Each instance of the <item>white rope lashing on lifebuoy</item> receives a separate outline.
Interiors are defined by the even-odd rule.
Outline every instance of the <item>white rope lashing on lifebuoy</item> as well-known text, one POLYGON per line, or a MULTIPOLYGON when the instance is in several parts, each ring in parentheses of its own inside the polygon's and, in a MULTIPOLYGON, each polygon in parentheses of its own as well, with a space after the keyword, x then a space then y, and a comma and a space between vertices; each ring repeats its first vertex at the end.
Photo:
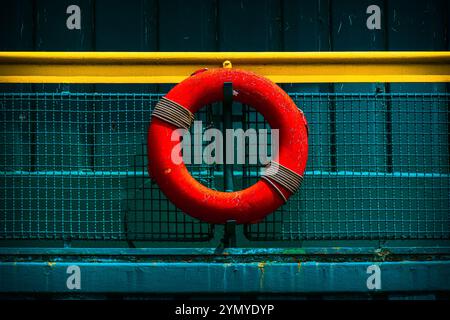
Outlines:
POLYGON ((273 186, 286 202, 288 201, 281 191, 273 182, 276 182, 288 190, 293 194, 297 192, 300 187, 304 177, 300 175, 288 168, 275 161, 270 161, 261 177, 263 179, 270 183, 273 186))
POLYGON ((159 100, 152 114, 152 116, 156 117, 175 126, 179 128, 189 129, 192 124, 194 120, 194 116, 191 112, 181 105, 167 98, 164 97, 159 100))

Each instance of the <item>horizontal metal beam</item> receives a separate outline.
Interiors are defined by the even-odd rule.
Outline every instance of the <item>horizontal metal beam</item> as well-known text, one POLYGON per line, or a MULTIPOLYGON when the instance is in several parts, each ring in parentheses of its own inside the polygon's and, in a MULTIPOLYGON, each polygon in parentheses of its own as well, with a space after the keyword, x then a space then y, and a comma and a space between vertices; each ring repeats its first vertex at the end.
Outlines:
MULTIPOLYGON (((75 170, 71 171, 53 170, 51 171, 0 171, 0 176, 78 176, 123 176, 130 177, 143 176, 148 177, 148 172, 122 171, 91 171, 75 170)), ((316 170, 312 171, 305 171, 304 175, 344 176, 354 177, 359 176, 385 177, 404 178, 450 178, 450 174, 442 173, 410 172, 403 172, 397 171, 389 173, 385 172, 355 171, 335 171, 316 170)), ((249 173, 239 170, 233 170, 233 176, 247 176, 258 177, 260 173, 254 172, 249 173)), ((199 170, 192 174, 195 176, 199 176, 206 175, 212 171, 206 170, 199 170)), ((211 172, 215 176, 223 176, 223 172, 216 170, 211 172)), ((6 133, 15 133, 11 131, 6 133)))
POLYGON ((203 68, 220 68, 225 61, 230 61, 234 68, 246 69, 267 77, 276 83, 302 83, 375 82, 450 82, 450 52, 444 52, 142 52, 0 52, 0 83, 178 83, 197 70, 203 68))
POLYGON ((262 261, 258 262, 221 263, 209 262, 154 262, 148 263, 136 262, 65 262, 0 262, 0 292, 5 293, 45 292, 98 293, 171 293, 282 293, 366 292, 393 292, 410 291, 415 292, 450 291, 450 261, 436 261, 414 262, 410 261, 394 262, 337 262, 333 263, 315 262, 299 262, 283 263, 262 261), (375 288, 367 284, 370 277, 375 271, 379 277, 375 288), (79 286, 70 286, 76 275, 79 286))
POLYGON ((184 257, 189 256, 209 256, 209 260, 220 256, 233 257, 244 257, 257 259, 261 256, 307 256, 314 255, 335 256, 337 255, 346 257, 362 255, 369 256, 385 256, 388 254, 404 256, 431 255, 443 255, 450 256, 450 242, 446 241, 447 246, 424 246, 386 247, 382 248, 366 246, 344 247, 298 247, 276 248, 227 248, 220 250, 213 248, 50 248, 4 247, 0 247, 0 260, 4 260, 4 257, 13 257, 17 258, 21 257, 40 256, 56 256, 63 257, 67 256, 90 257, 95 256, 102 257, 107 256, 116 260, 139 256, 148 258, 166 256, 173 258, 180 256, 184 257))

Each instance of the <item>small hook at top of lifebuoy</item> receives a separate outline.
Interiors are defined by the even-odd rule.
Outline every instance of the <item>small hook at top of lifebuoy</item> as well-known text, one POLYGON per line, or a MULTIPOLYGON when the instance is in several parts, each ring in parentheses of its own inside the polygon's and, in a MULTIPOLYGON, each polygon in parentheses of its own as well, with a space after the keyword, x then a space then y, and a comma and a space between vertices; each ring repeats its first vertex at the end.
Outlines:
POLYGON ((227 60, 223 62, 223 68, 232 68, 232 64, 231 61, 227 60))

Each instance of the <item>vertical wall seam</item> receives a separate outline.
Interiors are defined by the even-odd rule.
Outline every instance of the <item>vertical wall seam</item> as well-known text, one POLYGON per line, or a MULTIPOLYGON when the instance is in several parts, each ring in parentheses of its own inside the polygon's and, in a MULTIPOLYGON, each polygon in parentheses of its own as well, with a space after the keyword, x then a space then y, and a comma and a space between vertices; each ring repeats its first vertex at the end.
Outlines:
MULTIPOLYGON (((37 107, 38 109, 36 100, 33 106, 31 106, 30 111, 30 167, 30 171, 36 171, 37 167, 37 107)), ((37 7, 36 0, 32 0, 32 40, 33 50, 37 51, 37 43, 36 39, 37 27, 37 7)), ((37 90, 37 85, 32 83, 31 90, 34 94, 37 90)))
MULTIPOLYGON (((337 171, 337 139, 336 116, 336 104, 335 99, 332 95, 335 91, 335 84, 330 84, 329 87, 330 95, 328 100, 329 106, 330 135, 330 171, 337 171)), ((328 31, 329 47, 329 51, 333 51, 333 30, 332 5, 332 1, 328 1, 328 31)))
POLYGON ((220 20, 219 16, 220 12, 220 0, 215 0, 214 4, 215 8, 215 32, 216 50, 219 51, 220 51, 220 30, 221 32, 220 24, 220 20))
MULTIPOLYGON (((386 170, 389 174, 393 172, 393 146, 392 123, 392 102, 390 96, 391 90, 390 83, 384 83, 384 89, 386 94, 385 102, 386 110, 385 119, 386 157, 386 170)), ((384 32, 385 46, 384 50, 388 50, 389 46, 389 14, 388 10, 389 6, 389 0, 383 0, 383 9, 382 13, 383 19, 383 23, 382 27, 384 32)))
POLYGON ((285 35, 284 31, 285 25, 284 9, 284 5, 285 1, 281 0, 283 1, 279 1, 279 9, 280 18, 279 27, 279 49, 282 51, 286 51, 285 44, 285 35))
MULTIPOLYGON (((445 21, 445 46, 447 50, 450 50, 450 39, 449 41, 450 33, 450 29, 449 31, 450 26, 449 22, 450 14, 450 6, 448 1, 444 1, 445 3, 444 17, 445 21)), ((450 104, 447 98, 447 120, 448 150, 447 148, 448 154, 448 165, 450 169, 450 104)), ((447 82, 446 89, 447 93, 450 93, 450 84, 448 83, 447 82)))

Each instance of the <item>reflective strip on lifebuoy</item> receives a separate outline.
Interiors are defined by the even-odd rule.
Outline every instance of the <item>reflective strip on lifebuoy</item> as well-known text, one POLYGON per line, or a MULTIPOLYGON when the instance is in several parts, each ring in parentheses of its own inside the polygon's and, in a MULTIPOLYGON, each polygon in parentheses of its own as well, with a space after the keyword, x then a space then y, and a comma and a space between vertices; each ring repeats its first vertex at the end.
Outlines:
POLYGON ((158 116, 152 117, 148 132, 148 150, 149 172, 167 198, 181 210, 191 216, 210 223, 224 223, 229 220, 236 220, 236 223, 256 223, 277 209, 292 195, 302 178, 306 166, 308 151, 307 122, 302 112, 281 88, 267 79, 247 71, 223 68, 206 71, 194 74, 177 85, 165 96, 166 102, 171 101, 171 108, 183 107, 187 118, 205 105, 223 100, 223 83, 232 82, 234 91, 233 100, 249 105, 262 114, 271 127, 279 129, 279 153, 274 162, 280 164, 283 169, 277 179, 267 176, 248 188, 233 192, 224 192, 213 190, 203 185, 191 176, 184 163, 176 164, 171 160, 171 152, 179 142, 171 141, 172 131, 178 128, 176 124, 185 125, 188 118, 171 123, 158 116))

